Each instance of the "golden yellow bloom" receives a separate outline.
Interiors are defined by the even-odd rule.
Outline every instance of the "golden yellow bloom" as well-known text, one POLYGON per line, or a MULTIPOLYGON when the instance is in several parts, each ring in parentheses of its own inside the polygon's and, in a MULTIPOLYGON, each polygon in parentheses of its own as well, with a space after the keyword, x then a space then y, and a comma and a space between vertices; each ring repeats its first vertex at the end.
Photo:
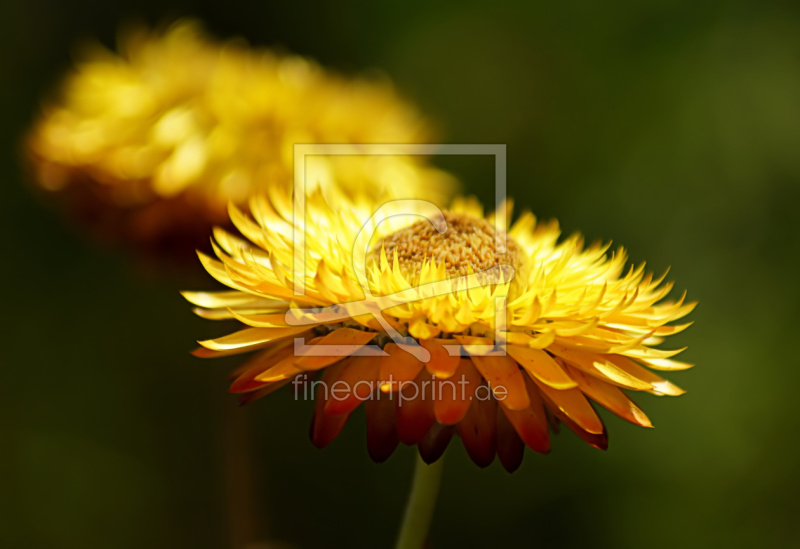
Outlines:
MULTIPOLYGON (((242 204, 255 193, 276 185, 291 192, 295 143, 367 144, 372 143, 425 143, 431 140, 430 127, 413 106, 401 99, 386 79, 348 79, 322 69, 310 59, 264 50, 255 50, 238 41, 219 43, 209 40, 194 22, 180 22, 163 33, 139 31, 122 40, 119 56, 96 45, 65 80, 59 100, 47 105, 26 142, 39 186, 51 191, 61 191, 82 216, 94 218, 103 230, 121 232, 125 238, 147 241, 174 234, 207 235, 212 225, 225 223, 227 201, 242 204)), ((320 186, 326 195, 363 193, 375 197, 415 196, 437 201, 446 200, 454 183, 449 175, 426 164, 422 157, 396 156, 314 156, 306 159, 306 192, 320 186)))
POLYGON ((479 203, 458 199, 446 212, 422 202, 392 202, 376 212, 368 201, 338 204, 334 211, 318 193, 307 200, 306 226, 295 226, 289 199, 257 197, 250 202, 251 217, 232 206, 230 215, 245 240, 220 229, 214 232, 216 259, 200 254, 206 270, 232 291, 184 293, 199 315, 211 319, 236 319, 248 327, 232 334, 201 343, 196 355, 206 357, 258 351, 236 374, 230 390, 249 402, 292 382, 297 396, 307 396, 310 376, 320 372, 311 437, 318 447, 331 443, 360 402, 366 401, 368 449, 375 461, 387 459, 399 442, 416 446, 429 464, 441 455, 453 434, 458 434, 476 464, 486 466, 497 456, 509 471, 520 465, 525 444, 539 453, 550 450, 549 429, 563 423, 591 446, 607 448, 606 429, 589 401, 593 401, 632 423, 650 428, 650 421, 624 390, 679 396, 683 391, 650 370, 683 370, 691 365, 671 359, 681 350, 659 350, 654 345, 689 326, 668 324, 688 314, 695 305, 663 300, 673 287, 645 273, 644 266, 627 270, 624 249, 609 256, 605 245, 584 246, 579 235, 560 241, 557 223, 538 223, 533 215, 525 212, 509 229, 504 222, 511 210, 505 207, 485 219, 479 203))

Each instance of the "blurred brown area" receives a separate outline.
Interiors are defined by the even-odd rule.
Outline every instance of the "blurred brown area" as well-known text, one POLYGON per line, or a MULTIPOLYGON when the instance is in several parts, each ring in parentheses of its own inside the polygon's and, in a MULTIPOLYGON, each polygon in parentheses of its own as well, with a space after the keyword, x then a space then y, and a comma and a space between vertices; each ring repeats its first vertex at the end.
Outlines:
MULTIPOLYGON (((69 67, 72 47, 92 36, 111 46, 120 23, 136 18, 153 24, 184 15, 199 17, 219 36, 241 35, 257 45, 277 45, 346 72, 383 69, 444 128, 448 143, 507 143, 509 191, 518 206, 560 221, 564 230, 628 246, 632 260, 669 275, 700 306, 690 318, 697 323, 667 346, 690 346, 681 358, 699 366, 669 378, 689 392, 680 398, 640 398, 656 429, 642 430, 607 415, 611 447, 604 453, 587 447, 569 433, 559 434, 548 457, 528 453, 520 470, 509 477, 497 463, 479 471, 456 442, 449 452, 430 546, 643 547, 785 547, 798 545, 800 421, 794 393, 800 373, 792 345, 798 329, 800 154, 800 6, 791 2, 667 0, 608 4, 524 2, 313 2, 309 4, 190 1, 11 0, 0 4, 0 103, 4 112, 0 138, 3 313, 1 339, 0 546, 58 549, 93 547, 382 547, 391 545, 402 511, 413 459, 407 448, 379 467, 371 463, 365 449, 363 417, 354 418, 333 446, 318 452, 306 438, 312 403, 295 401, 287 390, 240 409, 226 393, 226 376, 237 359, 205 361, 188 356, 196 339, 221 334, 229 327, 195 318, 177 290, 215 287, 199 267, 161 277, 147 276, 125 253, 86 243, 26 188, 18 151, 21 136, 37 113, 39 102, 69 67)), ((441 165, 457 172, 471 192, 491 202, 494 165, 485 158, 442 158, 441 165)))

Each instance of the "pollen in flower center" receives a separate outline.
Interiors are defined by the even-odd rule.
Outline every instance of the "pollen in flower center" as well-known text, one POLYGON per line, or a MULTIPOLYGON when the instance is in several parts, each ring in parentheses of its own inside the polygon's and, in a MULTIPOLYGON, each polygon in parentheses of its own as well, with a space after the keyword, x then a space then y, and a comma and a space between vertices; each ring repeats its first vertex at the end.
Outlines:
POLYGON ((518 269, 521 263, 520 247, 503 231, 498 232, 492 222, 464 214, 444 211, 444 218, 447 224, 447 230, 440 234, 429 220, 422 220, 394 233, 378 243, 372 253, 373 257, 378 256, 382 245, 390 262, 396 251, 401 271, 415 279, 425 261, 433 260, 438 264, 444 264, 449 277, 468 275, 470 267, 473 272, 478 273, 500 265, 510 265, 518 269), (503 247, 505 243, 505 253, 500 253, 503 247))

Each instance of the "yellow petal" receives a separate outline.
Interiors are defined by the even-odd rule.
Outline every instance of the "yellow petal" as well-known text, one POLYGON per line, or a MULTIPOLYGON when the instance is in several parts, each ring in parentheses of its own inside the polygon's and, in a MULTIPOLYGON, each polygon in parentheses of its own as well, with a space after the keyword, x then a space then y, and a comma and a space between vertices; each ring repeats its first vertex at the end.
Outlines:
POLYGON ((648 390, 652 388, 651 384, 634 376, 618 366, 607 357, 611 355, 599 355, 577 351, 558 344, 554 344, 547 348, 566 362, 587 373, 621 386, 635 390, 648 390))
POLYGON ((576 369, 568 367, 569 374, 577 381, 580 390, 599 404, 625 420, 644 427, 652 427, 650 420, 638 406, 626 396, 622 390, 615 386, 583 373, 576 369))
POLYGON ((197 343, 208 349, 216 351, 248 350, 273 341, 299 334, 308 330, 306 326, 299 327, 275 328, 248 328, 216 339, 201 341, 197 343))
POLYGON ((257 306, 266 308, 285 305, 286 301, 263 298, 252 294, 239 291, 199 292, 185 291, 181 293, 187 301, 199 307, 206 308, 225 308, 232 307, 257 306))
POLYGON ((509 354, 526 370, 534 377, 540 381, 556 389, 566 389, 575 387, 578 385, 551 356, 544 351, 527 347, 513 345, 509 345, 507 348, 509 354))
POLYGON ((658 395, 678 396, 685 393, 684 390, 643 367, 637 364, 632 360, 626 357, 617 355, 608 355, 608 359, 619 369, 625 372, 632 377, 642 380, 650 385, 648 392, 658 395))

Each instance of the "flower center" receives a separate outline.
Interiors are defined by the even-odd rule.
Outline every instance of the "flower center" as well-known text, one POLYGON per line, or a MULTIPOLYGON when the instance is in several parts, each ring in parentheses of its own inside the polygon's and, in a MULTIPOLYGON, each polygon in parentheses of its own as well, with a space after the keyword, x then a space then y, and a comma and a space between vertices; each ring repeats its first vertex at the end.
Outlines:
POLYGON ((447 272, 450 277, 467 275, 470 267, 475 274, 500 265, 510 265, 518 269, 522 264, 519 245, 503 231, 498 232, 492 223, 484 219, 477 219, 466 214, 443 211, 444 217, 448 227, 444 233, 439 233, 429 220, 422 220, 394 233, 383 240, 372 250, 373 257, 378 256, 382 245, 390 262, 396 251, 401 271, 413 279, 418 275, 425 260, 434 260, 438 264, 444 263, 447 272), (499 252, 505 243, 505 254, 499 252))

